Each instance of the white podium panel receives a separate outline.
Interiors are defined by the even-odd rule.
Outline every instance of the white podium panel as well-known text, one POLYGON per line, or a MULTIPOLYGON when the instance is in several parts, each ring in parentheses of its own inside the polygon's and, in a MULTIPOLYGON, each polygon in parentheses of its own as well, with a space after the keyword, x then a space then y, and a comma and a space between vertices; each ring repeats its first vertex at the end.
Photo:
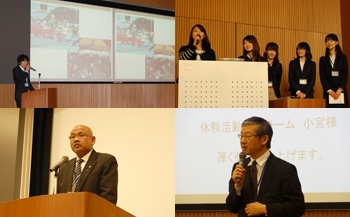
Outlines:
POLYGON ((178 105, 179 108, 234 108, 251 107, 268 108, 268 67, 266 62, 216 61, 179 61, 179 72, 178 105))

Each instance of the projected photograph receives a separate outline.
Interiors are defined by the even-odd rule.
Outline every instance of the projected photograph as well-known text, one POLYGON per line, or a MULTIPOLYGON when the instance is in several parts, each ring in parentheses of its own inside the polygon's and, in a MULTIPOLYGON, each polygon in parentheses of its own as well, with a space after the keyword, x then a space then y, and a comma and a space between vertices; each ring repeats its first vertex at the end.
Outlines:
POLYGON ((54 82, 141 82, 165 82, 174 81, 175 61, 175 18, 156 14, 139 12, 108 7, 75 3, 67 1, 39 0, 31 0, 31 6, 30 57, 31 63, 41 77, 37 73, 31 74, 31 81, 54 82))
POLYGON ((58 49, 64 49, 69 50, 78 49, 78 45, 74 42, 79 39, 79 10, 72 8, 57 6, 46 4, 34 3, 34 1, 31 5, 31 47, 41 48, 58 49))
POLYGON ((154 40, 154 23, 153 19, 146 18, 133 16, 128 15, 116 14, 116 38, 117 42, 116 47, 116 53, 124 53, 145 54, 153 54, 154 40))
POLYGON ((96 79, 111 78, 111 53, 107 52, 92 50, 80 50, 76 51, 69 51, 67 58, 68 67, 67 74, 68 78, 77 79, 89 79, 93 78, 96 79))
POLYGON ((174 79, 175 57, 175 47, 170 45, 162 45, 156 44, 158 45, 154 45, 154 55, 152 56, 146 56, 146 79, 157 80, 169 80, 174 79))

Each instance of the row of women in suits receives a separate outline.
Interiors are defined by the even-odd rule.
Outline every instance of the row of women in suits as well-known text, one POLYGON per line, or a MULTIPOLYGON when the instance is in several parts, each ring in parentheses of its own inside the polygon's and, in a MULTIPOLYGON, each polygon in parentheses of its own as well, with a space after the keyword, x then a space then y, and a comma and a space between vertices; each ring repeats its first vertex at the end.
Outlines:
MULTIPOLYGON (((330 34, 325 37, 326 49, 325 56, 321 57, 319 62, 320 78, 323 89, 323 98, 326 99, 326 107, 349 107, 348 103, 346 86, 348 77, 348 65, 346 56, 342 52, 338 38, 335 34, 330 34), (342 95, 343 94, 345 103, 341 104, 332 104, 328 102, 330 97, 336 100, 342 95)), ((312 59, 312 55, 310 47, 307 42, 300 42, 296 48, 296 58, 289 63, 289 67, 288 80, 290 85, 289 90, 292 97, 305 98, 314 98, 314 86, 316 78, 316 64, 312 59)), ((282 66, 279 60, 278 49, 278 45, 273 42, 267 43, 263 56, 260 55, 260 46, 255 36, 251 35, 247 35, 243 40, 243 55, 237 58, 242 58, 246 61, 268 61, 268 78, 269 84, 273 87, 276 97, 281 98, 280 87, 282 76, 282 66)), ((188 45, 182 46, 179 51, 179 60, 216 60, 215 52, 210 46, 210 42, 205 28, 202 25, 198 24, 193 26, 190 33, 188 45)))

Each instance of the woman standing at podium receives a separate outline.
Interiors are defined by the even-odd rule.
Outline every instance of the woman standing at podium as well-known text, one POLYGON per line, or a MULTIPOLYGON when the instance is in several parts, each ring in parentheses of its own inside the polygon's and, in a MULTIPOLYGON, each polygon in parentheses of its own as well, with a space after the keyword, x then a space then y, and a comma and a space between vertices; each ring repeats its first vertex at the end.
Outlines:
POLYGON ((320 72, 320 78, 323 89, 323 96, 326 101, 326 108, 334 108, 341 107, 345 108, 349 107, 348 102, 347 90, 346 89, 348 77, 348 65, 347 58, 342 52, 338 39, 337 35, 333 34, 330 34, 325 37, 326 49, 325 56, 321 57, 319 62, 320 72), (344 98, 344 103, 331 103, 329 102, 330 98, 340 101, 344 98))
POLYGON ((282 66, 279 60, 279 55, 278 48, 279 48, 277 44, 273 42, 269 42, 266 46, 263 58, 267 59, 268 65, 268 84, 269 88, 272 87, 274 91, 277 98, 281 98, 280 87, 282 76, 282 66))
POLYGON ((313 98, 314 90, 313 88, 315 83, 316 75, 316 66, 315 62, 311 60, 312 56, 311 49, 308 43, 304 42, 300 42, 296 48, 296 54, 297 58, 289 62, 289 73, 288 80, 290 85, 289 90, 292 97, 296 97, 301 99, 306 98, 313 98))
POLYGON ((246 61, 266 61, 266 59, 260 55, 260 47, 257 40, 255 36, 251 35, 247 35, 243 40, 243 55, 238 57, 239 58, 243 59, 246 61))
POLYGON ((206 31, 204 27, 200 24, 195 24, 192 28, 190 32, 188 44, 186 46, 182 46, 179 51, 179 60, 211 60, 215 61, 216 59, 215 50, 211 49, 211 45, 206 31))

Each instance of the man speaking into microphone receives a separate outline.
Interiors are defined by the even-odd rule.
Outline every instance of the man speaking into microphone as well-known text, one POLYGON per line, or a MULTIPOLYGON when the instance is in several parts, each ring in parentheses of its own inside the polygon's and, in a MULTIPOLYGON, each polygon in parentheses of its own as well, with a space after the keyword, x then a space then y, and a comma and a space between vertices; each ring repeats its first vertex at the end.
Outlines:
POLYGON ((295 166, 277 157, 270 151, 273 132, 272 128, 269 122, 260 117, 252 117, 247 119, 242 123, 241 134, 238 135, 242 151, 240 155, 240 162, 234 164, 231 177, 229 181, 229 194, 226 199, 226 203, 229 211, 233 213, 238 213, 238 217, 252 216, 301 217, 305 211, 305 207, 304 196, 301 189, 301 186, 295 166), (245 154, 250 156, 244 160, 245 154))
POLYGON ((77 157, 72 159, 68 162, 60 166, 57 184, 57 193, 78 192, 89 192, 94 193, 114 204, 118 203, 117 202, 118 169, 117 161, 115 157, 109 154, 96 152, 93 148, 97 138, 94 136, 92 130, 88 127, 83 125, 79 125, 74 127, 69 136, 70 144, 71 148, 77 157))
POLYGON ((13 71, 13 78, 15 85, 15 95, 14 97, 18 108, 21 108, 21 103, 22 93, 30 91, 33 91, 34 89, 30 81, 30 69, 32 69, 29 64, 29 58, 26 54, 22 54, 17 57, 17 61, 18 65, 17 66, 13 68, 12 73, 13 71))

